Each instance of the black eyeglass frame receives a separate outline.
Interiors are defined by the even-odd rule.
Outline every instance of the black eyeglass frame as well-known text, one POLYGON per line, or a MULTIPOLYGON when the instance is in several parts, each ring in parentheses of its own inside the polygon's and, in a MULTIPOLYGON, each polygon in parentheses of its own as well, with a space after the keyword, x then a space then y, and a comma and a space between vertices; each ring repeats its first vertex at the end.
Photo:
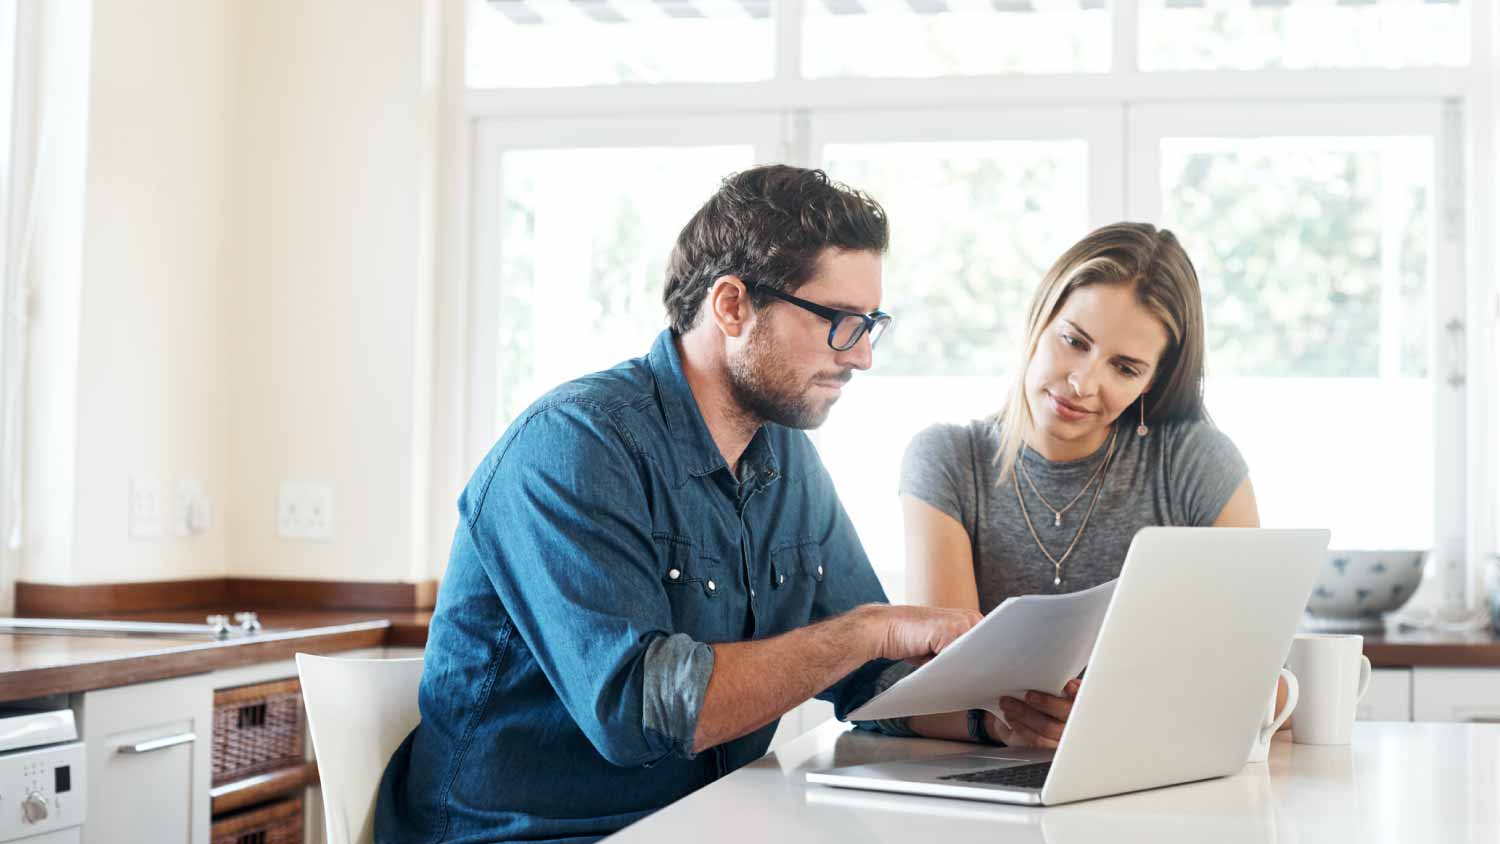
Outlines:
POLYGON ((872 350, 893 322, 893 317, 888 313, 878 310, 865 314, 837 309, 818 304, 784 292, 761 283, 745 281, 747 287, 767 294, 808 311, 830 322, 830 328, 827 338, 828 346, 835 351, 846 351, 854 347, 868 333, 872 334, 871 346, 872 350), (834 338, 841 322, 846 319, 856 319, 861 321, 861 327, 847 344, 842 346, 835 345, 834 338), (876 325, 881 326, 879 332, 875 331, 876 325))

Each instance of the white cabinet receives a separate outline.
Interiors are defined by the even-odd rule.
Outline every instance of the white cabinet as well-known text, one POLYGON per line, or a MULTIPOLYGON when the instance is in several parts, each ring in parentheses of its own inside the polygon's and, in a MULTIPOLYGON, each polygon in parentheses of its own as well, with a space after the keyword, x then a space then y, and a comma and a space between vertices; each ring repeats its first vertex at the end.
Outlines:
POLYGON ((1500 669, 1488 668, 1413 668, 1413 721, 1451 721, 1500 723, 1500 669))
POLYGON ((207 674, 82 693, 80 706, 88 783, 88 811, 83 844, 112 844, 125 841, 164 844, 208 844, 210 828, 209 794, 212 711, 212 685, 207 674))
POLYGON ((1412 668, 1377 668, 1372 671, 1370 684, 1366 693, 1357 706, 1356 715, 1357 720, 1376 721, 1412 721, 1412 668))

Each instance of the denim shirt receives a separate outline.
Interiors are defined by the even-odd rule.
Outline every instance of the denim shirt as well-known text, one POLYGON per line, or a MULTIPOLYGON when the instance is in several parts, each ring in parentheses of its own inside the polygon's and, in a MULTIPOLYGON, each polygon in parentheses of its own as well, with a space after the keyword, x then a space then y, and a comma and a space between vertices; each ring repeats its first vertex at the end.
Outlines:
MULTIPOLYGON (((377 797, 377 842, 581 841, 605 836, 765 754, 777 723, 695 755, 692 744, 714 657, 710 644, 771 637, 886 597, 811 442, 802 432, 765 424, 748 444, 736 479, 712 439, 684 377, 672 333, 664 330, 648 355, 560 386, 523 412, 488 454, 459 498, 460 521, 430 628, 419 695, 421 722, 392 756, 377 797)), ((840 718, 910 669, 879 659, 866 664, 817 696, 833 703, 840 718)))

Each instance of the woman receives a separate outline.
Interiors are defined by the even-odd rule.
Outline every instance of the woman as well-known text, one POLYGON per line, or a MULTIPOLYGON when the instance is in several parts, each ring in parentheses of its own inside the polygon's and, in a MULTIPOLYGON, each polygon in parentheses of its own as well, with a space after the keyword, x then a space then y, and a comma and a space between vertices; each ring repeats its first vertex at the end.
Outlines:
MULTIPOLYGON (((1256 527, 1260 523, 1246 465, 1233 443, 1210 423, 1202 398, 1205 343, 1201 299, 1195 269, 1174 234, 1147 224, 1121 223, 1097 229, 1067 251, 1048 271, 1035 295, 1028 320, 1024 355, 1001 412, 963 425, 935 425, 916 435, 904 458, 900 488, 906 537, 910 602, 987 612, 1013 594, 1075 592, 1118 577, 1131 539, 1140 528, 1153 525, 1256 527)), ((1009 723, 976 713, 968 719, 970 739, 1055 747, 1080 682, 1075 678, 1060 697, 1032 691, 1025 700, 1001 699, 1009 723)), ((913 717, 911 726, 924 734, 936 726, 913 717)))

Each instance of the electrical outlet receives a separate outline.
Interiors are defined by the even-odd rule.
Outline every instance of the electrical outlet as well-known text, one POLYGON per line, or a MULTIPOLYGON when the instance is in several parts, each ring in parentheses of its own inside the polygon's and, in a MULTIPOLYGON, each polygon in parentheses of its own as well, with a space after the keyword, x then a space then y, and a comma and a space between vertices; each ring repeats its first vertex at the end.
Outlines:
POLYGON ((176 487, 176 509, 174 515, 174 531, 178 537, 187 537, 205 533, 212 525, 212 500, 203 492, 201 482, 194 480, 178 480, 176 487))
POLYGON ((160 537, 162 530, 162 485, 157 478, 138 476, 130 478, 129 523, 129 536, 135 539, 152 539, 160 537))
POLYGON ((334 500, 332 486, 322 483, 289 481, 281 484, 278 500, 277 519, 278 535, 283 539, 328 541, 333 539, 334 500))

